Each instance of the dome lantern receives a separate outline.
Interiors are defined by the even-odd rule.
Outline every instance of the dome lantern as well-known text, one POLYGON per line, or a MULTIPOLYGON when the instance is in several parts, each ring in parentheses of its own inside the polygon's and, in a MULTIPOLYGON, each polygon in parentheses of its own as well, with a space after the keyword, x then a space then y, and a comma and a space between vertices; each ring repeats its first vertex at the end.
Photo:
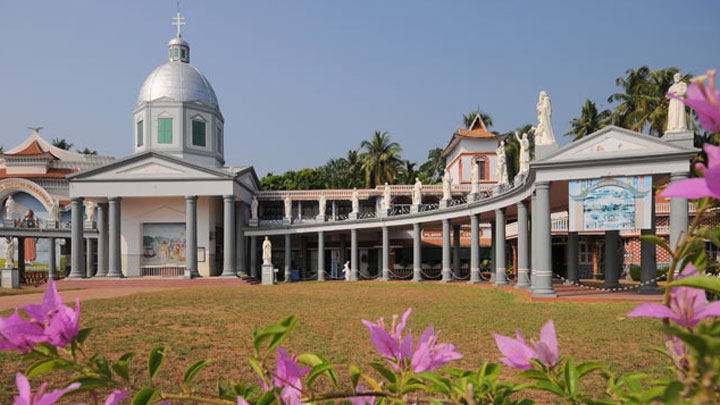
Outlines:
POLYGON ((178 11, 171 24, 177 27, 177 33, 176 37, 169 41, 168 45, 169 51, 169 61, 178 61, 186 63, 189 63, 189 44, 181 38, 181 26, 186 25, 185 19, 178 11))

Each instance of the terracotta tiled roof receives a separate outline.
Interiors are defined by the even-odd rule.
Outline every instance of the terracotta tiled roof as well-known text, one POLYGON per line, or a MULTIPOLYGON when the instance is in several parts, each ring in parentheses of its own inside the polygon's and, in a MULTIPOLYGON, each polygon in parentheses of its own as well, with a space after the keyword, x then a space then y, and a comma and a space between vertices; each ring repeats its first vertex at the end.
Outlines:
POLYGON ((56 157, 52 153, 47 151, 43 151, 38 141, 34 140, 23 149, 19 151, 12 153, 5 153, 4 156, 37 156, 35 155, 51 156, 56 157))

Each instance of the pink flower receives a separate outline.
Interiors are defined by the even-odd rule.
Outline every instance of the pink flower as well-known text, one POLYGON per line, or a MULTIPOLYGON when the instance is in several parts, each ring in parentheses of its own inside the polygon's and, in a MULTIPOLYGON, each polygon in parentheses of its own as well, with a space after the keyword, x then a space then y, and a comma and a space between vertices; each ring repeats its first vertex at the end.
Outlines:
MULTIPOLYGON (((711 70, 707 72, 708 82, 707 88, 702 82, 693 82, 689 84, 685 100, 681 99, 684 103, 695 110, 704 129, 710 132, 716 133, 720 132, 720 92, 715 89, 716 74, 716 70, 711 70)), ((668 97, 679 99, 676 95, 668 95, 668 97)))
POLYGON ((670 339, 666 340, 665 345, 666 351, 670 357, 671 357, 676 368, 680 370, 686 370, 689 368, 690 362, 689 364, 690 353, 686 346, 680 339, 673 335, 670 339))
POLYGON ((691 199, 695 199, 705 197, 712 197, 716 199, 720 199, 720 146, 714 146, 709 144, 705 144, 704 149, 708 157, 708 165, 706 166, 701 163, 696 164, 696 167, 705 177, 692 178, 673 183, 669 185, 662 191, 661 196, 666 197, 678 197, 691 199))
POLYGON ((50 279, 49 284, 44 296, 41 304, 22 306, 28 315, 38 323, 44 326, 45 334, 49 343, 59 347, 63 347, 69 344, 78 333, 79 327, 79 315, 80 311, 79 302, 77 298, 74 310, 64 304, 60 296, 52 279, 50 279))
POLYGON ((301 377, 309 373, 312 368, 300 368, 297 362, 297 356, 290 356, 280 347, 278 347, 278 355, 276 360, 277 368, 277 372, 273 379, 275 386, 282 389, 281 394, 281 398, 284 404, 293 405, 300 405, 302 393, 301 391, 302 387, 301 377))
POLYGON ((543 364, 548 367, 553 367, 559 361, 559 352, 557 339, 553 321, 549 320, 541 329, 539 344, 531 340, 532 347, 528 345, 518 330, 516 330, 517 339, 513 339, 504 335, 493 334, 499 350, 506 357, 500 358, 500 361, 508 366, 522 370, 526 370, 533 367, 530 359, 537 359, 543 364))
POLYGON ((104 405, 116 405, 120 403, 129 393, 128 391, 116 390, 115 389, 108 397, 105 402, 104 405))
MULTIPOLYGON (((357 396, 355 397, 350 397, 346 398, 351 404, 356 405, 373 405, 375 402, 375 396, 357 396)), ((358 384, 358 386, 354 389, 358 393, 362 393, 368 389, 362 385, 358 384)))
MULTIPOLYGON (((679 325, 688 328, 692 328, 703 319, 720 316, 720 301, 715 302, 708 304, 704 290, 696 288, 686 287, 673 287, 671 291, 670 307, 655 303, 645 303, 638 306, 628 313, 628 317, 648 317, 665 319, 670 318, 679 325)), ((690 262, 677 279, 698 274, 698 270, 690 262)))
POLYGON ((16 307, 14 314, 7 318, 0 317, 0 350, 4 351, 9 350, 16 350, 25 353, 31 352, 37 342, 42 342, 47 340, 42 327, 34 322, 25 320, 21 318, 16 307))
POLYGON ((237 405, 249 405, 249 403, 242 397, 237 397, 237 405))
POLYGON ((461 354, 457 353, 456 347, 450 344, 437 344, 437 336, 432 325, 427 328, 418 342, 417 347, 413 351, 414 339, 411 332, 403 336, 402 334, 412 309, 408 309, 402 316, 400 323, 397 323, 398 316, 393 314, 393 321, 389 331, 386 330, 384 319, 380 318, 376 323, 365 320, 361 321, 368 329, 375 347, 388 361, 396 370, 408 368, 407 360, 410 366, 414 372, 434 371, 451 361, 462 358, 461 354))
POLYGON ((80 387, 81 383, 73 383, 63 389, 54 391, 46 394, 45 392, 48 386, 48 383, 43 383, 39 390, 36 394, 32 394, 30 385, 28 379, 21 373, 16 373, 16 384, 20 395, 14 396, 14 405, 53 405, 67 392, 80 387))

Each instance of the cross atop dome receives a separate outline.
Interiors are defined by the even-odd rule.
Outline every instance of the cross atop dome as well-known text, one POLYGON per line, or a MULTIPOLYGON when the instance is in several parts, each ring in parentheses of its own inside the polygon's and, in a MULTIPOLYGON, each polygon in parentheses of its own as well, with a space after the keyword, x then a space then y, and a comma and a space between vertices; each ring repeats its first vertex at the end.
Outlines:
POLYGON ((179 9, 177 13, 173 18, 173 22, 170 24, 177 27, 177 35, 176 35, 179 39, 181 36, 181 27, 185 25, 186 25, 185 17, 180 14, 179 9))

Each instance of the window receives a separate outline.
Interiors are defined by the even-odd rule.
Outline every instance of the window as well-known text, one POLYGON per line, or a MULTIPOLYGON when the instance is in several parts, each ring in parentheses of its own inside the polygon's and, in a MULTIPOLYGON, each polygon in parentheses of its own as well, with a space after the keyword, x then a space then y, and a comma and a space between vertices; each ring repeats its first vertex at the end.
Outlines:
POLYGON ((178 58, 178 49, 176 46, 174 49, 174 57, 177 58, 178 58))
POLYGON ((589 264, 593 262, 593 248, 592 244, 588 243, 578 243, 579 251, 579 264, 589 264))
POLYGON ((216 143, 217 151, 218 153, 222 153, 222 143, 223 133, 223 129, 222 127, 218 127, 217 130, 216 143))
POLYGON ((173 141, 172 136, 172 124, 173 118, 158 118, 158 144, 172 144, 173 141))
POLYGON ((205 122, 193 120, 192 123, 192 144, 195 146, 199 146, 206 147, 206 126, 205 122))
POLYGON ((185 60, 186 58, 186 51, 185 49, 181 49, 181 59, 185 60))
POLYGON ((137 122, 136 132, 137 140, 137 147, 139 147, 143 146, 144 142, 143 126, 143 122, 142 120, 137 122))
POLYGON ((482 158, 477 158, 476 160, 478 167, 478 178, 483 181, 486 177, 485 176, 485 159, 481 157, 482 158))

